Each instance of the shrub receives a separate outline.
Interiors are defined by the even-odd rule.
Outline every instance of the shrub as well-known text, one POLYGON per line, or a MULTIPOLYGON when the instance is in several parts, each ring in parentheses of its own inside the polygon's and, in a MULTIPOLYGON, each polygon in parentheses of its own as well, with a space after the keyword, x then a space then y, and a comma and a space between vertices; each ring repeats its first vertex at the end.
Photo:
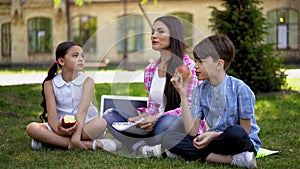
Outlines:
POLYGON ((223 0, 222 5, 225 10, 219 10, 215 7, 210 7, 212 10, 210 21, 212 30, 219 34, 226 34, 232 41, 236 48, 236 53, 235 58, 227 73, 243 80, 255 93, 260 92, 268 92, 281 90, 283 86, 286 86, 286 82, 285 67, 282 62, 282 57, 281 57, 273 51, 272 44, 265 44, 265 38, 267 34, 268 23, 262 12, 262 8, 258 5, 262 2, 259 0, 244 0, 240 1, 236 0, 223 0))

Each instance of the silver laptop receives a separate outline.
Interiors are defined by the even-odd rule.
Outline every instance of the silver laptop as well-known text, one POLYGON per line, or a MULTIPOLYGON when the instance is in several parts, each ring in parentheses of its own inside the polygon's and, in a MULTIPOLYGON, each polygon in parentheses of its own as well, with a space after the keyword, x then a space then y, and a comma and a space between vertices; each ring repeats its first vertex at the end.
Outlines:
POLYGON ((137 110, 135 110, 139 107, 147 107, 147 102, 148 98, 146 97, 127 96, 109 95, 102 95, 101 97, 100 110, 100 114, 101 118, 103 114, 107 109, 111 108, 115 108, 120 109, 128 113, 137 115, 137 110))

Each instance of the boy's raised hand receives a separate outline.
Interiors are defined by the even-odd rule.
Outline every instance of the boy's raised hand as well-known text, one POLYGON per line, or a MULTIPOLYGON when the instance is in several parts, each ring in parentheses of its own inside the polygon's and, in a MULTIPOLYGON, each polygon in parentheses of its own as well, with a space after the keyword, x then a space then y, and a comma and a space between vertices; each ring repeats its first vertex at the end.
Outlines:
POLYGON ((179 72, 177 71, 173 74, 175 75, 171 78, 171 82, 174 87, 179 94, 182 95, 180 94, 185 94, 187 85, 189 81, 191 78, 191 76, 184 80, 183 79, 182 74, 179 72))

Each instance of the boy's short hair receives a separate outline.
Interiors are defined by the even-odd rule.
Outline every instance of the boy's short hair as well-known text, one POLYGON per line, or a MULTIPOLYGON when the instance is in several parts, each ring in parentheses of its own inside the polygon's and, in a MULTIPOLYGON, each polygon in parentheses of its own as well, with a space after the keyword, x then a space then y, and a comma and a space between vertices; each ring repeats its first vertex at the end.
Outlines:
POLYGON ((212 35, 208 37, 207 37, 201 41, 194 47, 193 54, 195 59, 198 60, 204 59, 210 56, 216 61, 216 60, 220 59, 224 60, 224 70, 226 71, 229 67, 234 58, 235 54, 235 47, 231 40, 225 35, 212 35))

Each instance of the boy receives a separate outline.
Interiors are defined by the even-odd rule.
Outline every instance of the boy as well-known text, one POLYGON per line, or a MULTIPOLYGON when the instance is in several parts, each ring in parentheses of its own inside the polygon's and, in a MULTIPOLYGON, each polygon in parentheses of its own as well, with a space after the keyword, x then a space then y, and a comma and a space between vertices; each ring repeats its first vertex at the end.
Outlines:
POLYGON ((249 87, 242 81, 226 74, 226 71, 234 58, 235 48, 232 42, 227 36, 221 35, 213 35, 206 38, 196 45, 193 52, 196 63, 195 67, 198 80, 204 80, 201 84, 194 89, 192 96, 192 103, 190 111, 186 98, 186 94, 185 90, 188 80, 183 81, 181 74, 175 74, 171 81, 179 94, 182 102, 182 116, 186 133, 172 132, 165 135, 163 142, 162 147, 188 160, 197 160, 220 163, 229 164, 242 167, 251 168, 256 168, 256 161, 255 156, 261 144, 258 134, 260 129, 257 124, 254 116, 255 96, 249 87), (198 135, 198 128, 200 121, 204 117, 210 130, 206 132, 198 135))

